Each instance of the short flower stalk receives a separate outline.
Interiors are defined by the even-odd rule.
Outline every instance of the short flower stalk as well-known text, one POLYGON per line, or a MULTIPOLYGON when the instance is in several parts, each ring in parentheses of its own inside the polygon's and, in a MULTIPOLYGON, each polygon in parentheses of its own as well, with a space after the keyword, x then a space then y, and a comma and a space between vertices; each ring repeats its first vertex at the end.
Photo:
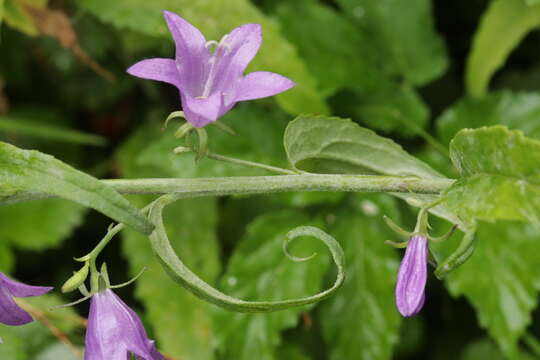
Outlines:
POLYGON ((412 233, 402 229, 387 217, 384 218, 390 228, 399 234, 408 238, 408 240, 400 243, 388 241, 386 243, 398 248, 406 248, 405 254, 400 265, 398 273, 395 291, 396 301, 396 306, 401 315, 405 317, 410 317, 419 313, 423 307, 425 302, 425 289, 427 281, 427 276, 429 253, 428 240, 438 242, 446 240, 452 235, 457 226, 453 226, 448 233, 440 237, 431 237, 428 233, 429 226, 428 219, 428 207, 420 210, 417 220, 416 227, 412 233))

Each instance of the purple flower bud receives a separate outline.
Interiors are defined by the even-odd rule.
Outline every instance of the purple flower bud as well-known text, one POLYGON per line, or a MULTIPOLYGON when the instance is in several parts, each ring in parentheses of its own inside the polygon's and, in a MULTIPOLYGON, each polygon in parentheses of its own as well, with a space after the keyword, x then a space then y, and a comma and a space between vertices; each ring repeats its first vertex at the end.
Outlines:
POLYGON ((141 321, 135 312, 128 307, 112 290, 107 289, 97 293, 92 297, 85 340, 85 360, 126 360, 130 354, 134 355, 138 360, 163 360, 164 358, 157 350, 152 340, 149 340, 141 321))
POLYGON ((151 58, 141 61, 130 67, 126 72, 137 77, 165 82, 176 86, 180 92, 182 106, 186 120, 196 127, 202 127, 216 120, 230 109, 238 102, 272 96, 287 90, 295 85, 292 81, 285 77, 271 72, 254 72, 244 76, 245 69, 257 53, 262 41, 261 28, 259 24, 246 24, 236 28, 222 38, 219 43, 208 42, 199 30, 176 14, 164 10, 164 16, 176 46, 176 59, 151 58), (212 45, 216 46, 213 52, 208 48, 212 45))
POLYGON ((13 299, 13 297, 29 297, 42 295, 52 290, 52 287, 31 286, 10 279, 1 272, 0 273, 0 322, 9 325, 22 325, 33 321, 29 314, 18 306, 13 299))
POLYGON ((427 277, 427 264, 428 254, 427 237, 420 235, 413 235, 410 239, 403 259, 400 266, 398 276, 396 288, 396 304, 399 311, 404 317, 409 317, 415 315, 420 311, 424 304, 425 298, 425 288, 427 277))

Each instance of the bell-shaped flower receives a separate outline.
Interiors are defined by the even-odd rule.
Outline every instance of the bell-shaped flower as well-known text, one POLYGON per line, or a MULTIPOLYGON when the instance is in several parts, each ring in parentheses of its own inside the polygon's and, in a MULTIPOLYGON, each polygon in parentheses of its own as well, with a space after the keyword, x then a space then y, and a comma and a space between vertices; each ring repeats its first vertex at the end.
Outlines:
POLYGON ((33 321, 32 317, 25 311, 19 307, 13 299, 13 297, 29 297, 42 295, 53 289, 52 287, 32 286, 21 283, 8 278, 8 277, 0 271, 0 323, 11 325, 22 325, 33 321))
POLYGON ((280 75, 269 72, 253 72, 245 76, 243 74, 247 66, 257 53, 262 41, 261 28, 260 24, 246 24, 236 28, 222 38, 220 42, 207 41, 198 29, 174 13, 164 11, 164 16, 176 45, 176 59, 153 58, 141 61, 130 67, 127 71, 130 74, 141 78, 165 82, 176 86, 180 92, 185 119, 195 127, 202 127, 216 120, 234 106, 237 102, 273 96, 294 86, 292 81, 280 75), (213 53, 209 48, 214 46, 213 53))
POLYGON ((130 354, 141 360, 163 360, 164 358, 157 350, 152 340, 149 340, 146 332, 138 315, 132 310, 110 289, 106 289, 97 293, 92 296, 88 321, 88 325, 85 340, 85 349, 84 360, 126 360, 130 354))
POLYGON ((427 237, 416 234, 410 238, 405 254, 400 266, 398 276, 396 288, 396 304, 399 311, 403 316, 407 317, 415 315, 420 311, 424 304, 425 298, 425 287, 427 279, 427 268, 428 252, 427 237))

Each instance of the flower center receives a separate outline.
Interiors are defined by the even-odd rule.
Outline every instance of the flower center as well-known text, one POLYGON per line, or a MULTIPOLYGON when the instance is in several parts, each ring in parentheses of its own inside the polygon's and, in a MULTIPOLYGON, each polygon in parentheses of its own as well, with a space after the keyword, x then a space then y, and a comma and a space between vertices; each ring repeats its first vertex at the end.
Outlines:
POLYGON ((210 50, 210 47, 215 46, 215 50, 212 55, 210 59, 210 70, 204 86, 202 95, 196 98, 207 98, 210 94, 214 85, 215 81, 218 71, 219 63, 223 56, 229 49, 230 45, 227 41, 227 34, 218 42, 213 40, 206 43, 207 48, 210 50))

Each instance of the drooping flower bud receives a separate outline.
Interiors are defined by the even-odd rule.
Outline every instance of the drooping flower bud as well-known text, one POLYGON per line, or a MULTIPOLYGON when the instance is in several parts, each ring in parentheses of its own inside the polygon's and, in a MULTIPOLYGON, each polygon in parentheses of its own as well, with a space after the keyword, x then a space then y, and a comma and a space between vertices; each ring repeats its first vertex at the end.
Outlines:
POLYGON ((404 317, 408 317, 416 315, 424 305, 425 297, 425 287, 427 279, 427 271, 428 249, 427 240, 426 236, 415 234, 410 239, 403 259, 400 265, 396 288, 396 304, 399 311, 404 317))
POLYGON ((85 360, 127 360, 129 355, 134 355, 137 359, 146 360, 163 360, 164 358, 157 350, 153 341, 149 339, 138 315, 132 310, 110 289, 106 289, 97 293, 92 296, 87 330, 85 340, 85 360))

